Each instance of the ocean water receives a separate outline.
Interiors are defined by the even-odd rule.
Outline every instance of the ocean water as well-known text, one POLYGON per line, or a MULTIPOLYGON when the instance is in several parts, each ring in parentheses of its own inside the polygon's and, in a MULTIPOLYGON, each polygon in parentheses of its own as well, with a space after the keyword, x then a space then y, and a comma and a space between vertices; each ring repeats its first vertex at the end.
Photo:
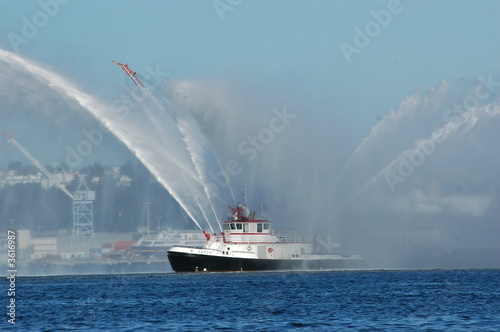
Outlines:
MULTIPOLYGON (((9 324, 6 313, 0 325, 0 330, 39 331, 219 331, 285 331, 290 330, 309 331, 372 331, 393 330, 416 331, 500 331, 500 270, 409 270, 405 271, 325 271, 317 272, 219 273, 106 275, 82 276, 21 277, 16 280, 16 325, 9 324)), ((9 300, 4 296, 4 311, 9 300)), ((8 283, 2 282, 6 295, 8 283)))

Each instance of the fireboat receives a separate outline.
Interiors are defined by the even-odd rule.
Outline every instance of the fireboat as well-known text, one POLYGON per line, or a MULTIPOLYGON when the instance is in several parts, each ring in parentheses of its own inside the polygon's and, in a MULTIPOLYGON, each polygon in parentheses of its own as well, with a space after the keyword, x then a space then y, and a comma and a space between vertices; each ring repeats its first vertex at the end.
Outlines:
POLYGON ((251 212, 246 204, 240 203, 235 208, 231 208, 226 221, 221 222, 222 230, 221 235, 204 233, 207 241, 203 247, 194 247, 174 246, 168 252, 168 258, 172 268, 176 272, 224 272, 247 271, 306 270, 328 270, 361 269, 366 268, 366 263, 360 255, 349 255, 336 252, 338 245, 332 243, 328 237, 321 237, 314 234, 288 233, 278 233, 271 229, 271 220, 268 214, 251 212))

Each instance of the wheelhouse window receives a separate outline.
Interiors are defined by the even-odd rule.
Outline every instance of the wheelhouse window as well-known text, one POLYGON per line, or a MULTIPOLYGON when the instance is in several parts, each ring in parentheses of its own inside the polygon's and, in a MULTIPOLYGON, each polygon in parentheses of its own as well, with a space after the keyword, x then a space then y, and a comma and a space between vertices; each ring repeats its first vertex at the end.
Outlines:
POLYGON ((259 223, 257 225, 257 232, 262 232, 263 230, 262 225, 263 224, 259 223))
POLYGON ((230 226, 231 230, 235 230, 236 228, 236 227, 234 223, 231 223, 230 226))
POLYGON ((240 223, 236 223, 236 229, 238 230, 242 230, 242 224, 240 223))
POLYGON ((264 225, 263 223, 264 230, 269 230, 270 226, 270 224, 269 223, 265 223, 264 225))
POLYGON ((243 226, 243 232, 245 233, 249 232, 249 225, 248 223, 244 223, 243 226))

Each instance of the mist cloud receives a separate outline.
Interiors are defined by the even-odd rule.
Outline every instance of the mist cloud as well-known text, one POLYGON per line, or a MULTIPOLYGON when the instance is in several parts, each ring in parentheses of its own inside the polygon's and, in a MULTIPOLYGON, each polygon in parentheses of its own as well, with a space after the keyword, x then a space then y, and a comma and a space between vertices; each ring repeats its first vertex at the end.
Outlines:
MULTIPOLYGON (((332 106, 317 104, 297 87, 275 81, 260 85, 241 76, 233 78, 189 78, 168 80, 161 91, 178 111, 191 114, 208 138, 222 166, 234 160, 242 169, 230 179, 237 199, 243 200, 241 193, 246 184, 249 203, 257 211, 263 202, 276 220, 275 228, 294 230, 332 232, 335 239, 343 244, 344 250, 362 254, 373 267, 498 267, 500 248, 496 236, 499 230, 500 194, 498 144, 500 89, 493 89, 481 105, 456 111, 455 105, 464 103, 483 84, 476 79, 444 81, 426 90, 405 98, 396 109, 388 111, 353 151, 343 167, 340 163, 339 151, 342 147, 337 138, 342 124, 329 123, 324 116, 332 106), (397 169, 400 158, 409 158, 412 152, 439 134, 447 139, 435 146, 404 180, 396 184, 392 191, 383 171, 397 169), (295 117, 281 130, 276 132, 252 160, 238 151, 238 146, 267 129, 276 113, 284 109, 295 117)), ((14 136, 29 137, 39 155, 61 160, 61 151, 74 134, 84 129, 83 123, 92 127, 100 125, 91 117, 81 116, 82 108, 25 72, 0 60, 0 70, 5 78, 0 79, 1 91, 2 123, 14 136), (37 135, 44 138, 35 142, 37 135)), ((151 148, 152 141, 148 140, 141 148, 151 148)))
MULTIPOLYGON (((237 158, 245 168, 244 177, 254 191, 252 199, 272 202, 281 225, 333 232, 347 250, 359 252, 364 255, 376 266, 395 267, 437 267, 500 266, 498 256, 500 248, 494 236, 500 227, 496 217, 500 210, 500 187, 498 167, 500 160, 494 153, 498 148, 497 132, 499 128, 499 103, 500 89, 491 92, 481 105, 456 112, 456 105, 462 105, 483 84, 478 79, 461 79, 454 81, 445 81, 402 100, 398 108, 391 110, 376 124, 351 155, 340 172, 332 172, 332 167, 324 167, 332 161, 319 153, 310 153, 318 142, 307 138, 307 133, 315 130, 310 120, 315 114, 308 114, 306 109, 294 109, 298 122, 284 131, 280 137, 250 165, 234 152, 238 142, 261 129, 269 112, 265 107, 249 110, 243 93, 231 94, 231 86, 225 83, 190 80, 171 82, 167 90, 177 103, 183 103, 198 119, 202 128, 209 134, 215 146, 226 146, 224 150, 218 150, 222 159, 237 158), (398 166, 398 159, 409 156, 421 146, 431 142, 434 147, 404 180, 393 191, 383 174, 388 170, 398 166), (309 117, 307 125, 300 117, 309 117), (247 122, 249 113, 255 117, 247 122)), ((261 98, 262 105, 273 98, 261 98)))

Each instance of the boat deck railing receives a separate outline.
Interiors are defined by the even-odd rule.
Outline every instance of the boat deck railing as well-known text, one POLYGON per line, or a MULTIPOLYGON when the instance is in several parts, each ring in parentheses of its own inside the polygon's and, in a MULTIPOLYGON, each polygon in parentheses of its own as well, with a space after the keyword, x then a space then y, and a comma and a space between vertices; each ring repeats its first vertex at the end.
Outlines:
POLYGON ((291 243, 306 242, 313 242, 314 238, 314 234, 308 233, 304 233, 292 232, 288 233, 284 232, 276 232, 274 235, 278 237, 280 243, 281 242, 291 243))
POLYGON ((270 215, 263 213, 255 213, 253 217, 254 220, 271 221, 271 219, 270 215))

